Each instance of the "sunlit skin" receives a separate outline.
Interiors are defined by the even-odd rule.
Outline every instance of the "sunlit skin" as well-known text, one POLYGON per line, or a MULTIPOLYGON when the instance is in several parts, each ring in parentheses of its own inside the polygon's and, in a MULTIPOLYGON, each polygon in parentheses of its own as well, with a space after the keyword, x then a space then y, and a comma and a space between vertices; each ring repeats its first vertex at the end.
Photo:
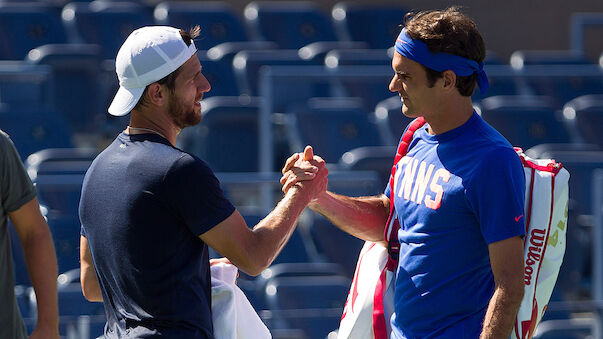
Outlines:
POLYGON ((188 126, 193 126, 201 122, 202 118, 200 102, 204 93, 209 91, 212 88, 208 81, 202 73, 202 68, 196 54, 181 66, 181 69, 175 81, 175 87, 173 92, 169 92, 168 111, 173 120, 174 124, 181 129, 188 126))

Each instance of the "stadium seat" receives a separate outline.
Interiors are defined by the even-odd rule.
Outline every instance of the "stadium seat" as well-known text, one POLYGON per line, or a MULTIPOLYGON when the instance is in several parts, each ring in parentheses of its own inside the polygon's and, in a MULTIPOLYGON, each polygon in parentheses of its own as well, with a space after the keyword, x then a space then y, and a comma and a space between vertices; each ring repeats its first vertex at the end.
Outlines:
POLYGON ((45 44, 58 43, 63 43, 67 42, 67 36, 60 18, 60 9, 54 6, 38 2, 16 2, 0 3, 0 30, 2 33, 0 36, 0 59, 17 60, 22 60, 27 54, 32 49, 45 44))
POLYGON ((63 8, 62 15, 63 22, 68 31, 72 42, 76 42, 92 44, 99 44, 102 48, 102 57, 105 59, 115 59, 119 48, 131 32, 140 27, 153 24, 153 21, 150 8, 135 2, 118 2, 97 0, 90 2, 72 2, 68 4, 63 8))
MULTIPOLYGON (((259 95, 259 75, 263 66, 297 66, 319 64, 314 60, 305 60, 300 57, 297 49, 289 49, 287 50, 245 50, 238 53, 234 56, 233 65, 239 91, 239 93, 255 96, 259 95)), ((295 92, 295 89, 289 88, 289 93, 295 92)))
POLYGON ((367 49, 368 45, 364 42, 344 41, 321 41, 317 42, 311 43, 299 49, 298 53, 301 58, 305 60, 315 60, 320 63, 324 60, 325 56, 330 52, 334 50, 347 50, 349 49, 354 50, 363 49, 367 49))
POLYGON ((100 315, 104 314, 104 307, 103 303, 97 302, 89 302, 84 298, 80 283, 79 282, 62 286, 58 289, 59 313, 60 316, 69 316, 92 315, 100 315))
POLYGON ((354 66, 369 65, 379 65, 390 66, 393 55, 393 49, 335 49, 326 54, 325 59, 325 65, 330 68, 334 68, 338 66, 346 66, 350 65, 354 66))
POLYGON ((325 261, 337 264, 343 268, 343 272, 350 280, 354 274, 358 256, 363 245, 364 241, 346 233, 335 226, 327 219, 313 212, 313 220, 311 230, 312 237, 318 252, 325 261))
POLYGON ((67 118, 74 132, 89 133, 98 131, 105 121, 105 110, 102 106, 102 99, 99 95, 102 87, 99 70, 102 62, 100 45, 91 44, 53 44, 41 46, 30 51, 26 59, 27 63, 48 65, 52 68, 53 74, 54 101, 56 109, 67 118))
POLYGON ((256 40, 263 40, 276 42, 280 48, 287 49, 298 49, 313 42, 322 41, 337 41, 333 26, 327 15, 313 2, 305 1, 283 2, 273 2, 260 1, 249 3, 244 10, 245 19, 248 25, 252 30, 256 40))
POLYGON ((227 2, 211 1, 203 2, 168 1, 157 4, 154 11, 155 24, 172 26, 185 30, 200 24, 201 31, 200 36, 196 39, 195 44, 199 50, 207 50, 212 47, 224 42, 247 41, 248 37, 245 28, 241 19, 235 11, 227 2))
POLYGON ((349 149, 364 146, 376 146, 381 144, 376 124, 370 120, 370 115, 362 106, 362 101, 355 98, 312 98, 304 105, 295 106, 289 110, 287 123, 290 148, 294 151, 302 150, 305 145, 312 145, 316 153, 320 155, 327 163, 337 163, 342 155, 349 149))
POLYGON ((15 108, 51 109, 54 107, 53 84, 53 76, 51 67, 44 65, 34 65, 21 61, 8 61, 4 60, 0 62, 0 107, 5 108, 15 108))
POLYGON ((379 102, 393 96, 388 87, 393 71, 391 71, 391 62, 394 52, 393 47, 389 49, 361 49, 333 50, 326 54, 324 61, 326 67, 330 70, 337 71, 342 67, 380 66, 392 72, 382 77, 360 78, 341 78, 336 80, 337 88, 341 90, 342 96, 358 97, 364 99, 364 108, 372 110, 379 102))
POLYGON ((30 155, 25 161, 24 165, 31 179, 35 182, 38 176, 51 175, 57 175, 74 174, 83 176, 99 152, 96 148, 51 148, 42 150, 30 155))
POLYGON ((203 122, 196 126, 184 129, 179 137, 178 144, 182 149, 196 155, 208 163, 215 172, 255 172, 259 170, 258 159, 258 141, 259 99, 252 97, 212 97, 202 101, 203 122), (225 156, 225 154, 237 154, 237 157, 225 156))
POLYGON ((397 95, 379 102, 375 108, 374 114, 375 120, 379 129, 384 145, 398 145, 401 137, 408 124, 414 120, 406 116, 402 112, 402 102, 400 96, 397 95))
POLYGON ((393 46, 397 36, 401 30, 405 14, 409 11, 404 7, 393 3, 387 4, 360 3, 346 2, 339 2, 332 8, 331 15, 341 41, 362 41, 368 43, 370 49, 381 49, 393 46))
POLYGON ((566 143, 570 141, 569 134, 563 122, 558 116, 553 99, 547 97, 535 96, 494 96, 482 100, 479 106, 482 118, 491 125, 498 131, 514 146, 526 149, 541 143, 566 143))
POLYGON ((603 148, 603 133, 601 133, 601 126, 603 126, 603 94, 594 94, 592 95, 587 95, 576 98, 567 103, 563 109, 563 115, 566 121, 572 125, 577 133, 581 141, 592 144, 596 144, 603 148))
POLYGON ((384 188, 388 182, 390 175, 396 150, 396 146, 367 146, 363 147, 359 147, 348 151, 343 154, 338 164, 339 169, 353 171, 376 171, 379 175, 379 180, 382 184, 384 188))
POLYGON ((293 277, 279 277, 271 279, 265 287, 265 293, 269 309, 274 317, 267 323, 270 329, 286 328, 303 330, 309 338, 326 338, 329 333, 338 327, 339 323, 350 285, 350 280, 340 276, 297 276, 293 277))
POLYGON ((9 134, 17 149, 22 159, 35 152, 45 148, 54 147, 72 147, 71 139, 71 131, 68 122, 64 119, 62 115, 56 112, 42 109, 0 109, 0 128, 8 134, 9 134))
POLYGON ((574 65, 570 64, 568 65, 535 65, 525 66, 522 70, 524 80, 532 94, 549 96, 555 99, 556 107, 560 108, 569 101, 580 96, 586 95, 603 93, 603 69, 597 65, 593 64, 584 64, 574 65))
POLYGON ((567 50, 519 50, 512 53, 510 59, 510 65, 516 69, 521 69, 525 66, 532 65, 575 65, 592 64, 592 62, 583 51, 567 50))
POLYGON ((210 58, 206 52, 207 51, 198 51, 197 56, 199 59, 202 69, 203 74, 211 85, 211 90, 204 94, 204 98, 207 98, 215 96, 235 96, 239 95, 239 91, 236 85, 236 80, 232 64, 232 56, 229 61, 228 58, 210 58))

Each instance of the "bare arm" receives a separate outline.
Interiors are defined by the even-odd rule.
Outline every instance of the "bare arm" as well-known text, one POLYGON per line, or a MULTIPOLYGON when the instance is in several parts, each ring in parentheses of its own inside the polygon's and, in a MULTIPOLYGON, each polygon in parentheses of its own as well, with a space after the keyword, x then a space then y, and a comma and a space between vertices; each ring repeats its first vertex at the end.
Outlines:
POLYGON ((316 174, 314 180, 305 182, 289 190, 271 213, 256 225, 253 229, 249 229, 239 212, 235 211, 230 217, 200 236, 204 242, 226 257, 240 269, 251 275, 256 275, 269 266, 289 239, 294 230, 299 216, 314 196, 326 190, 328 172, 323 161, 314 163, 320 169, 316 174))
POLYGON ((93 262, 88 242, 86 237, 82 236, 80 238, 80 282, 84 296, 88 301, 95 302, 101 302, 103 301, 101 292, 93 262))
POLYGON ((313 210, 321 214, 330 220, 336 226, 346 232, 358 238, 369 241, 383 241, 384 237, 384 229, 389 213, 389 198, 384 195, 379 196, 359 197, 349 197, 326 191, 315 200, 308 206, 313 210))
POLYGON ((480 339, 489 339, 496 338, 507 339, 512 331, 516 316, 524 294, 523 267, 523 240, 518 236, 490 244, 489 249, 490 259, 495 282, 495 290, 488 307, 485 318, 482 332, 480 339))
POLYGON ((51 234, 47 224, 40 212, 38 201, 36 197, 15 211, 7 213, 17 232, 24 252, 27 268, 36 296, 38 313, 37 324, 30 338, 59 338, 58 327, 57 275, 57 262, 51 234))

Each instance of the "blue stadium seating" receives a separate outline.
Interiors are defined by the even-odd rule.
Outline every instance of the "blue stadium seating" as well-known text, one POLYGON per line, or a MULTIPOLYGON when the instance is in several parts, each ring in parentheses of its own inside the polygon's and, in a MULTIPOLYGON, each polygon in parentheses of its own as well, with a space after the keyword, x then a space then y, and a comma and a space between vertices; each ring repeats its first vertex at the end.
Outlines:
POLYGON ((384 144, 387 145, 398 145, 403 133, 407 126, 413 119, 406 116, 402 113, 402 102, 400 96, 396 95, 380 102, 377 105, 374 112, 375 120, 377 124, 384 144))
POLYGON ((56 109, 67 118, 73 130, 82 133, 96 132, 104 123, 105 115, 102 105, 100 93, 102 87, 99 70, 102 62, 100 45, 91 44, 53 44, 44 45, 32 50, 27 56, 26 61, 32 64, 39 64, 48 65, 52 68, 53 74, 54 101, 56 109))
POLYGON ((504 136, 512 145, 526 149, 541 143, 565 143, 569 142, 569 134, 564 124, 557 115, 554 102, 551 98, 536 96, 494 96, 482 100, 480 104, 481 115, 484 119, 504 136))
POLYGON ((285 328, 302 329, 309 338, 325 338, 330 332, 338 327, 344 304, 346 300, 351 280, 340 276, 296 276, 294 277, 278 277, 270 279, 264 290, 268 306, 272 313, 273 317, 268 324, 269 328, 285 328))
POLYGON ((305 60, 315 60, 318 62, 322 62, 328 53, 334 50, 347 50, 349 49, 354 50, 363 49, 367 49, 368 45, 364 42, 344 41, 320 41, 318 42, 311 43, 299 49, 298 53, 301 58, 305 60))
POLYGON ((259 170, 258 161, 259 147, 258 143, 259 99, 252 97, 212 97, 202 101, 203 123, 183 130, 177 144, 184 150, 196 155, 208 163, 215 172, 255 172, 259 170), (237 157, 225 156, 225 154, 237 154, 237 157))
POLYGON ((106 59, 115 59, 119 48, 130 33, 136 29, 147 25, 151 25, 153 21, 150 8, 135 2, 94 1, 89 3, 83 2, 72 2, 68 4, 63 8, 62 15, 63 22, 68 31, 71 42, 76 42, 92 44, 99 44, 102 48, 102 57, 106 59))
POLYGON ((1 129, 10 135, 22 159, 39 150, 50 147, 72 147, 71 138, 71 131, 67 122, 61 115, 56 112, 46 110, 20 109, 0 109, 0 123, 1 129))
POLYGON ((343 154, 338 164, 339 169, 353 171, 376 171, 379 175, 379 182, 385 187, 388 182, 390 175, 396 150, 396 146, 366 146, 364 147, 359 147, 348 151, 343 154))
POLYGON ((357 238, 344 232, 335 226, 327 219, 313 212, 313 220, 311 230, 312 237, 319 253, 325 261, 338 264, 343 268, 343 272, 347 277, 352 278, 354 274, 358 256, 363 245, 364 241, 357 238))
POLYGON ((393 54, 393 49, 335 49, 326 54, 325 59, 325 65, 330 68, 334 68, 338 66, 351 65, 357 66, 362 65, 380 65, 387 66, 391 65, 393 54))
POLYGON ((592 94, 598 94, 603 93, 603 68, 593 64, 589 65, 580 64, 576 65, 569 64, 567 65, 534 65, 526 66, 521 70, 523 79, 532 94, 549 96, 555 99, 556 107, 560 108, 567 102, 580 96, 592 94))
POLYGON ((30 50, 39 46, 52 43, 63 43, 67 42, 67 38, 65 30, 61 22, 59 8, 48 4, 31 2, 12 2, 10 3, 0 3, 0 43, 0 59, 18 60, 22 60, 30 50))
MULTIPOLYGON (((51 232, 55 248, 59 273, 60 272, 65 272, 79 267, 80 247, 80 225, 78 214, 61 217, 49 217, 47 222, 51 232)), ((77 211, 77 205, 75 207, 77 211)))
POLYGON ((50 148, 42 150, 30 155, 26 160, 24 164, 31 178, 35 182, 38 176, 51 175, 57 175, 74 174, 83 176, 96 156, 100 152, 94 148, 50 148))
POLYGON ((260 1, 250 3, 245 7, 244 12, 245 19, 249 26, 253 31, 256 40, 264 40, 276 42, 280 48, 287 49, 297 49, 314 42, 321 41, 337 41, 333 26, 328 17, 315 3, 307 1, 283 2, 270 2, 260 1))
POLYGON ((225 2, 212 1, 202 2, 167 1, 159 4, 155 7, 154 13, 155 23, 162 25, 167 25, 186 30, 200 24, 201 32, 195 43, 198 49, 205 50, 224 42, 247 41, 248 39, 242 20, 234 10, 225 2))
POLYGON ((572 124, 572 125, 578 133, 581 141, 592 144, 596 144, 603 148, 603 133, 601 133, 601 126, 603 126, 603 94, 594 94, 592 95, 587 95, 576 98, 567 103, 563 109, 563 115, 567 122, 572 124))
POLYGON ((375 49, 389 48, 394 45, 397 36, 401 30, 405 14, 409 11, 404 7, 394 3, 386 4, 382 4, 341 2, 334 5, 331 13, 333 21, 336 26, 337 32, 341 40, 362 41, 367 42, 370 48, 375 49))
POLYGON ((101 315, 104 314, 104 305, 100 302, 89 302, 84 298, 80 283, 78 282, 61 286, 58 290, 59 314, 61 316, 97 315, 101 315))
POLYGON ((328 163, 337 163, 342 155, 350 149, 362 146, 376 146, 381 144, 377 128, 374 122, 370 120, 370 114, 363 109, 361 100, 347 98, 314 98, 309 100, 307 104, 291 108, 289 112, 289 119, 288 123, 291 151, 301 150, 306 145, 312 145, 317 153, 328 163))
POLYGON ((211 86, 211 90, 204 94, 204 98, 215 96, 235 96, 239 94, 239 91, 236 85, 236 80, 232 64, 232 56, 229 61, 227 57, 221 58, 210 58, 205 51, 199 51, 197 55, 201 64, 203 74, 207 79, 211 86))
MULTIPOLYGON (((260 72, 263 66, 287 66, 298 65, 296 66, 318 64, 318 61, 312 60, 305 60, 300 57, 297 49, 289 49, 287 50, 248 50, 239 52, 234 56, 233 63, 234 70, 239 90, 239 93, 255 96, 259 94, 259 88, 258 81, 260 72)), ((295 92, 295 89, 289 88, 289 92, 295 92)))
POLYGON ((567 50, 519 50, 514 52, 513 52, 510 58, 510 65, 516 69, 521 69, 525 66, 532 65, 577 65, 592 64, 592 62, 583 51, 567 50))
POLYGON ((26 63, 22 61, 8 61, 4 60, 0 62, 0 107, 5 108, 19 108, 50 109, 54 107, 53 86, 53 76, 51 67, 44 65, 34 65, 26 63))

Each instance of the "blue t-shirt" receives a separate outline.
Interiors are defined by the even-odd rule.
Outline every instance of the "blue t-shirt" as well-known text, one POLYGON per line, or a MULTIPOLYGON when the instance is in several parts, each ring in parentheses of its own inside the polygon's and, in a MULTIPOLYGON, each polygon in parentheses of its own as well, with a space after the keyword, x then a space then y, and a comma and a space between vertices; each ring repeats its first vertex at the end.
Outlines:
MULTIPOLYGON (((393 203, 398 214, 401 226, 398 235, 400 247, 392 322, 392 338, 469 338, 474 339, 479 337, 487 307, 495 287, 489 259, 488 244, 524 234, 524 203, 525 181, 522 165, 515 151, 505 138, 475 114, 463 125, 440 135, 429 135, 426 126, 416 131, 406 156, 398 162, 395 178, 393 203)), ((389 198, 389 185, 385 192, 389 198)))
POLYGON ((211 311, 211 283, 207 245, 198 237, 234 213, 233 205, 224 197, 218 181, 209 167, 201 160, 172 146, 166 139, 154 134, 129 135, 122 132, 110 146, 96 158, 85 176, 79 210, 83 236, 87 238, 98 277, 107 316, 105 337, 146 338, 164 337, 171 338, 213 338, 211 311))

